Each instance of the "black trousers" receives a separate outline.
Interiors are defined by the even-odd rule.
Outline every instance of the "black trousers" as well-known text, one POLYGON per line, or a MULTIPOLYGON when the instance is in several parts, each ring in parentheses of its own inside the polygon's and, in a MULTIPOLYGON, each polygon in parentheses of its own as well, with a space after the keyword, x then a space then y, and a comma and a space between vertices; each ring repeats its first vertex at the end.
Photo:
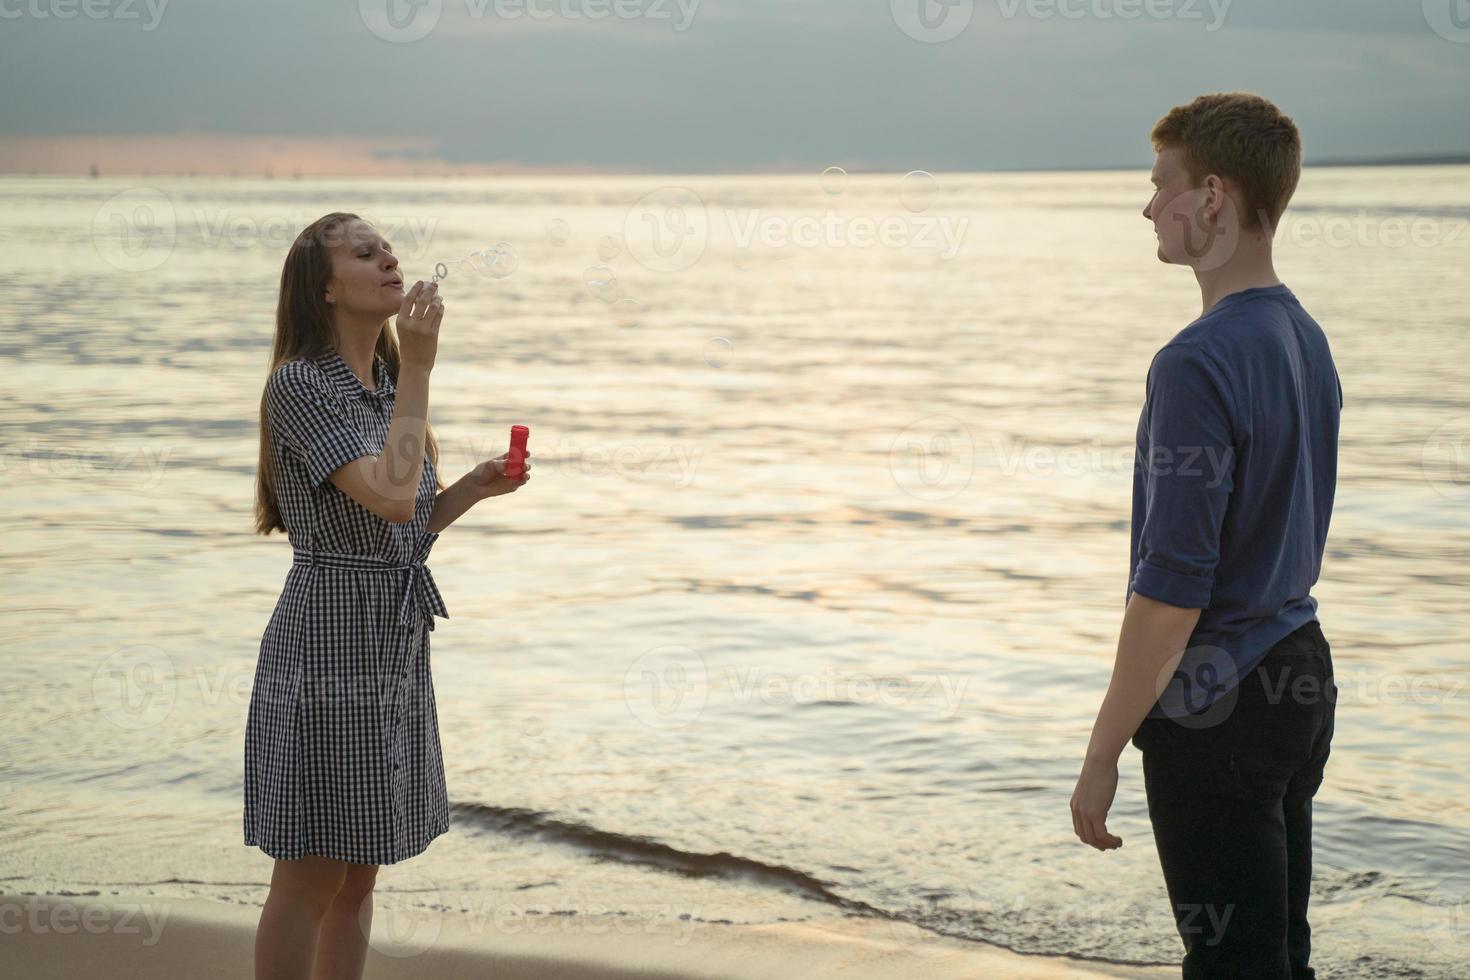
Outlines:
POLYGON ((1149 814, 1176 925, 1186 951, 1182 965, 1184 980, 1301 980, 1316 977, 1309 963, 1312 939, 1307 917, 1312 869, 1312 798, 1322 781, 1333 733, 1337 693, 1329 645, 1316 619, 1279 641, 1233 691, 1203 713, 1145 720, 1130 741, 1141 750, 1149 814))

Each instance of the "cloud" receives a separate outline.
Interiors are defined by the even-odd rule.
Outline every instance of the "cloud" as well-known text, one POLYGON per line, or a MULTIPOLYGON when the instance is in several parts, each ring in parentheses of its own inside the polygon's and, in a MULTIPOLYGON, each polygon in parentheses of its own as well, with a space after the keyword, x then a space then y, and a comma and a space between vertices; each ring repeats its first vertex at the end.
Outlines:
MULTIPOLYGON (((168 6, 155 31, 103 20, 11 19, 0 30, 0 80, 14 96, 0 103, 0 134, 29 140, 25 160, 36 160, 41 138, 213 134, 260 155, 259 139, 286 140, 305 168, 330 159, 337 168, 367 159, 398 167, 405 158, 363 152, 362 147, 412 146, 422 166, 639 171, 737 172, 782 166, 954 170, 1147 163, 1146 129, 1169 107, 1208 90, 1248 89, 1277 100, 1311 132, 1310 149, 1369 156, 1470 149, 1462 129, 1446 125, 1470 115, 1470 48, 1433 34, 1416 2, 1219 0, 977 0, 967 30, 944 44, 921 43, 900 30, 885 0, 701 0, 684 32, 656 18, 522 17, 474 16, 468 0, 442 0, 435 29, 413 43, 390 43, 368 29, 356 3, 197 0, 168 6), (1103 18, 1087 13, 1095 4, 1222 10, 1221 29, 1208 32, 1202 20, 1103 18), (1382 53, 1363 71, 1339 71, 1363 49, 1382 53), (1062 3, 1083 16, 1036 16, 1062 3)), ((110 145, 120 160, 135 152, 125 141, 110 145)), ((184 152, 186 144, 160 143, 160 152, 184 152)))

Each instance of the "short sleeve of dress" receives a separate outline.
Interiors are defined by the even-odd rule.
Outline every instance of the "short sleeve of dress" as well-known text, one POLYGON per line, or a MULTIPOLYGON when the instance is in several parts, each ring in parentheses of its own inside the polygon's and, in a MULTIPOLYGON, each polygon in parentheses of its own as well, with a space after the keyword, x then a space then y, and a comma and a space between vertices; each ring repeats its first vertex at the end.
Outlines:
POLYGON ((330 386, 331 382, 312 364, 302 361, 290 361, 280 366, 269 378, 266 385, 266 408, 273 437, 292 453, 303 459, 311 485, 318 488, 341 466, 359 457, 376 455, 361 432, 352 424, 330 386))

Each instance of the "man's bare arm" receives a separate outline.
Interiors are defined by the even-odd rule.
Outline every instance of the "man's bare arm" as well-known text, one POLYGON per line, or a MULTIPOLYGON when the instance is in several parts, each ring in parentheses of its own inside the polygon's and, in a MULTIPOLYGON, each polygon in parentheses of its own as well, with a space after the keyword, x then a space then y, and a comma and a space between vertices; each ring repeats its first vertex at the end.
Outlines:
POLYGON ((1183 655, 1202 610, 1175 606, 1145 596, 1135 591, 1130 598, 1124 616, 1111 680, 1093 729, 1087 752, 1089 761, 1115 764, 1129 741, 1164 689, 1183 655))

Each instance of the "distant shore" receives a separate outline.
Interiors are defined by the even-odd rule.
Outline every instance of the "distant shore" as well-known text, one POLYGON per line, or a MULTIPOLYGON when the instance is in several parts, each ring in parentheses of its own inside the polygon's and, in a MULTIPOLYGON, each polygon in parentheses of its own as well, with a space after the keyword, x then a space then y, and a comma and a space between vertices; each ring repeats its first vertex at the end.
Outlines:
MULTIPOLYGON (((421 173, 385 172, 381 174, 295 173, 241 173, 169 171, 150 172, 115 171, 99 168, 95 175, 81 170, 48 172, 36 171, 0 171, 0 177, 126 177, 131 178, 156 176, 278 180, 287 181, 295 179, 373 180, 405 177, 482 179, 488 177, 513 177, 535 179, 566 176, 575 177, 646 177, 669 176, 707 177, 761 177, 798 175, 800 170, 756 170, 736 172, 702 171, 657 172, 653 171, 590 171, 576 170, 537 172, 494 172, 450 173, 434 171, 421 173)), ((1470 154, 1447 154, 1373 158, 1347 158, 1304 161, 1303 168, 1460 166, 1470 164, 1470 154)), ((966 170, 940 169, 937 173, 950 174, 1122 172, 1149 169, 1150 162, 1142 161, 1132 164, 1015 168, 1007 167, 966 170)), ((848 174, 852 176, 897 173, 901 171, 849 169, 848 174)))

